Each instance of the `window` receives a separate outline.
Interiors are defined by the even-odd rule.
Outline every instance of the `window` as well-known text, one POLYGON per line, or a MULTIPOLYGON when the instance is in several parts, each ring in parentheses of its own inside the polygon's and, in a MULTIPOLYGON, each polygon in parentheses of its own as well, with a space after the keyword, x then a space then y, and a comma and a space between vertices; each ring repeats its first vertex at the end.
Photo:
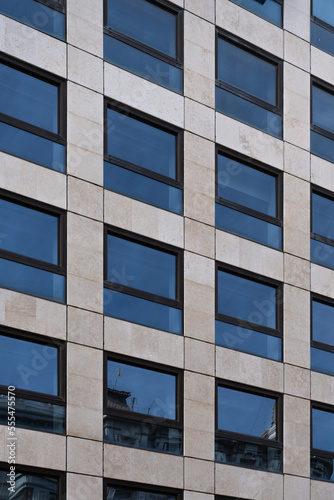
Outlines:
POLYGON ((65 5, 63 0, 9 0, 0 0, 0 13, 5 15, 45 33, 61 40, 65 40, 65 5))
POLYGON ((65 83, 59 78, 40 70, 34 69, 25 63, 17 62, 2 55, 0 62, 0 151, 4 152, 61 172, 65 172, 65 154, 66 150, 65 129, 66 124, 65 91, 65 83))
POLYGON ((217 263, 216 272, 216 344, 225 347, 272 359, 278 361, 282 361, 282 285, 272 280, 244 271, 237 270, 230 266, 223 266, 217 263))
POLYGON ((109 480, 105 481, 105 499, 108 500, 182 500, 182 492, 168 488, 161 488, 156 486, 146 485, 135 483, 126 483, 121 481, 109 480))
POLYGON ((334 375, 334 301, 320 296, 313 296, 312 301, 312 328, 311 351, 311 369, 320 372, 325 373, 330 375, 334 375))
POLYGON ((106 228, 105 237, 105 254, 104 313, 110 316, 177 334, 182 334, 183 275, 181 250, 173 247, 114 228, 106 228))
POLYGON ((332 0, 312 0, 311 30, 311 44, 320 49, 334 56, 334 5, 332 0))
POLYGON ((182 40, 182 11, 174 5, 162 0, 105 0, 104 58, 113 64, 181 94, 182 90, 182 61, 183 57, 182 40))
POLYGON ((216 187, 216 224, 218 228, 278 249, 282 249, 282 217, 283 213, 282 200, 282 174, 240 155, 238 156, 218 147, 217 152, 216 187))
POLYGON ((282 138, 282 61, 232 36, 219 31, 217 38, 217 69, 216 92, 216 110, 276 137, 282 138))
POLYGON ((64 474, 51 470, 33 468, 15 464, 15 475, 11 475, 12 470, 8 464, 4 463, 0 463, 0 498, 5 500, 9 498, 32 500, 36 499, 55 500, 60 500, 65 498, 65 479, 64 474), (14 487, 15 491, 14 496, 8 491, 8 487, 14 487), (12 485, 6 481, 13 481, 12 485))
POLYGON ((119 193, 182 215, 182 134, 180 130, 174 127, 168 126, 156 119, 150 118, 143 114, 139 115, 122 107, 108 104, 106 108, 105 160, 104 167, 104 186, 119 193))
POLYGON ((312 210, 311 233, 311 261, 323 266, 334 269, 334 199, 333 195, 322 189, 317 188, 312 190, 312 210))
POLYGON ((282 401, 279 395, 262 391, 254 392, 245 388, 240 388, 236 385, 227 386, 219 383, 217 387, 217 406, 215 452, 215 458, 217 462, 280 473, 282 469, 282 401))
POLYGON ((311 153, 312 153, 329 161, 334 162, 334 88, 328 85, 329 84, 320 83, 313 78, 312 83, 311 122, 311 153))
POLYGON ((333 432, 334 424, 334 408, 319 404, 312 404, 312 433, 311 456, 311 478, 321 480, 334 481, 334 436, 333 432))
POLYGON ((65 396, 64 367, 65 346, 62 342, 45 337, 24 333, 1 327, 0 332, 0 424, 7 425, 8 419, 8 386, 15 386, 15 425, 21 427, 60 434, 65 434, 65 396))
POLYGON ((106 367, 106 376, 104 409, 104 441, 111 443, 178 455, 182 455, 182 410, 181 404, 182 373, 168 368, 157 367, 151 363, 139 364, 127 358, 110 356, 106 355, 105 359, 106 367))
POLYGON ((241 6, 259 16, 280 27, 282 27, 282 0, 230 0, 234 3, 241 6))
POLYGON ((65 302, 65 240, 66 236, 65 215, 62 210, 16 195, 0 190, 0 287, 10 289, 63 303, 65 302))

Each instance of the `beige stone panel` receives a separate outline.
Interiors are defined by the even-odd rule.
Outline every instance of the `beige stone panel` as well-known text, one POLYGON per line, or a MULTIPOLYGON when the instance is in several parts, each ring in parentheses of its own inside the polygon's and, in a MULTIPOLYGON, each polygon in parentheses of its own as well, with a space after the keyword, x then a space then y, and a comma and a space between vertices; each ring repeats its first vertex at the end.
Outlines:
POLYGON ((216 22, 215 21, 215 4, 214 0, 185 0, 185 9, 202 18, 212 23, 216 22))
POLYGON ((311 400, 324 403, 334 406, 334 390, 333 377, 322 373, 314 372, 316 371, 311 371, 311 400))
POLYGON ((305 478, 295 476, 285 475, 284 478, 284 500, 295 500, 297 499, 310 500, 310 480, 305 478))
MULTIPOLYGON (((304 110, 305 103, 302 99, 310 100, 310 80, 309 73, 288 62, 284 62, 284 89, 285 93, 284 98, 284 103, 285 113, 290 114, 294 117, 306 122, 309 122, 310 112, 308 105, 304 110)), ((297 39, 308 47, 309 47, 309 44, 299 39, 297 39)), ((293 36, 286 32, 284 32, 288 35, 293 36)))
POLYGON ((75 473, 68 473, 66 481, 67 489, 67 498, 75 500, 92 500, 92 498, 103 498, 103 479, 99 477, 87 475, 82 475, 75 473))
POLYGON ((322 187, 331 191, 334 191, 334 180, 333 163, 319 157, 311 154, 311 181, 312 183, 322 187))
POLYGON ((285 253, 284 256, 284 281, 289 284, 298 287, 308 290, 310 289, 310 264, 307 260, 301 259, 292 255, 285 253))
POLYGON ((213 197, 207 195, 193 189, 188 189, 186 186, 184 189, 184 213, 185 217, 197 220, 197 221, 214 226, 215 216, 215 202, 213 197))
POLYGON ((105 77, 104 86, 106 96, 110 98, 132 107, 180 127, 184 128, 184 98, 180 95, 152 82, 105 62, 104 65, 104 73, 105 77))
POLYGON ((79 49, 69 44, 68 49, 68 79, 71 81, 95 91, 103 94, 103 60, 85 51, 79 49))
MULTIPOLYGON (((301 148, 308 150, 310 149, 310 143, 309 124, 295 118, 290 115, 284 114, 284 140, 293 144, 301 148)), ((309 101, 298 99, 301 101, 300 106, 306 105, 309 106, 309 101)), ((292 95, 292 100, 294 97, 292 95)))
MULTIPOLYGON (((188 428, 185 425, 184 432, 184 455, 187 457, 191 457, 203 460, 207 460, 214 461, 214 445, 215 437, 214 430, 211 432, 188 428)), ((188 485, 189 489, 196 489, 196 486, 189 483, 188 485)))
POLYGON ((103 222, 103 189, 100 187, 95 185, 70 176, 68 176, 68 210, 77 214, 103 222))
MULTIPOLYGON (((75 436, 83 438, 97 440, 101 441, 103 437, 103 427, 102 408, 97 410, 81 406, 77 406, 68 404, 67 409, 67 434, 70 436, 75 436)), ((90 383, 89 379, 85 381, 81 386, 81 391, 85 390, 86 384, 90 383)))
MULTIPOLYGON (((215 173, 215 159, 216 155, 215 150, 215 145, 213 142, 186 131, 184 133, 184 155, 186 159, 189 164, 201 166, 211 170, 215 173)), ((203 192, 214 193, 214 189, 211 185, 211 178, 209 183, 209 180, 205 189, 203 192)), ((190 175, 188 180, 191 181, 190 175)))
POLYGON ((325 482, 323 481, 311 480, 311 500, 328 500, 334 497, 334 484, 332 483, 325 482))
POLYGON ((185 457, 185 466, 184 470, 185 478, 185 488, 191 490, 203 492, 214 493, 214 462, 210 461, 201 460, 185 457))
POLYGON ((185 338, 185 369, 204 374, 214 376, 215 372, 215 349, 214 345, 204 342, 188 338, 185 338))
POLYGON ((6 190, 44 202, 65 209, 66 207, 66 176, 59 172, 54 171, 16 157, 0 152, 0 169, 1 187, 6 190))
POLYGON ((206 77, 187 68, 184 68, 184 95, 192 100, 197 101, 204 105, 214 108, 215 104, 215 81, 211 78, 206 77))
POLYGON ((184 284, 184 336, 193 338, 211 343, 215 343, 215 330, 214 326, 215 304, 215 291, 213 287, 202 285, 185 279, 184 284))
POLYGON ((311 74, 333 85, 334 83, 334 61, 332 56, 321 50, 311 45, 311 74))
POLYGON ((310 399, 311 387, 310 374, 310 370, 287 364, 284 364, 284 393, 301 398, 310 399))
POLYGON ((310 181, 310 153, 292 144, 284 142, 284 170, 289 173, 297 177, 299 177, 307 181, 310 181))
POLYGON ((184 254, 184 273, 185 279, 195 283, 200 284, 214 288, 215 284, 215 264, 213 260, 194 253, 188 252, 186 251, 184 254))
POLYGON ((214 400, 212 400, 211 404, 201 402, 188 399, 184 399, 184 425, 186 428, 195 430, 197 432, 199 431, 211 434, 214 432, 215 427, 215 407, 214 400))
POLYGON ((184 0, 171 0, 171 2, 180 7, 184 7, 184 0))
POLYGON ((215 398, 215 381, 214 377, 192 372, 186 371, 184 373, 184 390, 185 398, 192 401, 198 402, 202 404, 206 404, 210 405, 214 404, 215 398))
POLYGON ((284 420, 283 433, 283 473, 288 474, 309 477, 310 471, 310 404, 309 400, 299 398, 285 395, 283 405, 284 420))
MULTIPOLYGON (((284 59, 288 62, 299 68, 303 69, 305 71, 309 72, 310 68, 310 47, 308 43, 304 40, 287 31, 284 31, 284 59)), ((296 87, 296 92, 298 89, 296 87)))
POLYGON ((68 341, 71 342, 101 349, 103 348, 103 315, 68 306, 68 341))
POLYGON ((21 23, 4 16, 0 16, 0 50, 12 56, 36 66, 44 69, 62 77, 66 79, 66 45, 65 43, 21 23))
POLYGON ((215 476, 215 491, 217 495, 225 495, 236 496, 241 499, 272 500, 282 500, 283 496, 283 475, 237 467, 216 463, 215 476))
POLYGON ((68 0, 67 5, 67 43, 85 51, 103 58, 103 2, 100 0, 94 4, 94 8, 93 10, 90 0, 68 0))
POLYGON ((80 277, 72 274, 68 274, 67 279, 68 283, 67 288, 67 301, 68 305, 85 309, 99 313, 103 313, 103 287, 102 282, 99 282, 80 277))
POLYGON ((67 173, 74 176, 99 185, 103 186, 103 159, 102 150, 98 153, 85 149, 87 148, 94 149, 94 145, 97 139, 96 132, 92 131, 93 132, 86 137, 86 141, 81 143, 82 147, 72 144, 68 144, 67 149, 67 173))
MULTIPOLYGON (((67 136, 69 145, 74 145, 76 148, 80 148, 90 153, 94 153, 99 155, 103 155, 103 125, 101 119, 101 123, 97 123, 70 112, 67 113, 67 136)), ((84 158, 80 159, 75 157, 75 162, 79 163, 85 160, 84 158)), ((68 162, 71 162, 70 153, 70 149, 68 152, 68 162)), ((77 149, 76 155, 80 154, 77 149)), ((99 94, 95 94, 100 97, 99 94)), ((102 112, 102 106, 101 108, 101 114, 102 112)), ((74 157, 73 150, 72 153, 74 157)))
POLYGON ((103 96, 98 93, 70 81, 67 82, 67 101, 68 113, 75 115, 95 124, 95 123, 103 127, 103 96))
POLYGON ((180 368, 184 368, 184 338, 181 336, 116 319, 116 318, 105 317, 104 349, 109 351, 176 367, 180 368))
POLYGON ((296 2, 293 0, 288 0, 284 5, 283 14, 284 12, 284 29, 297 36, 307 41, 311 40, 310 39, 310 0, 299 0, 296 2))
POLYGON ((188 491, 184 491, 184 497, 183 495, 184 500, 214 500, 214 495, 203 493, 188 491))
POLYGON ((151 451, 142 450, 126 447, 104 444, 104 476, 116 479, 127 481, 137 482, 181 489, 183 488, 183 458, 163 453, 155 453, 151 451))
POLYGON ((285 172, 284 177, 284 250, 289 253, 302 258, 309 259, 310 253, 310 187, 309 183, 286 173, 285 172))
MULTIPOLYGON (((45 432, 41 432, 20 428, 16 428, 16 435, 17 439, 16 444, 16 463, 37 467, 40 467, 59 470, 66 470, 66 438, 67 437, 45 432)), ((7 462, 7 457, 5 461, 7 462)))
MULTIPOLYGON (((273 361, 268 359, 238 351, 221 347, 216 347, 216 376, 219 378, 266 389, 278 392, 283 392, 283 367, 282 363, 273 361)), ((237 346, 242 349, 242 342, 237 346)))
POLYGON ((310 364, 310 296, 309 292, 289 285, 284 285, 284 309, 283 313, 284 323, 284 362, 301 367, 309 368, 310 364))
POLYGON ((98 476, 102 476, 102 463, 103 447, 102 442, 98 442, 86 439, 81 439, 70 437, 67 438, 67 470, 71 472, 82 474, 86 474, 98 476))
POLYGON ((225 115, 217 112, 216 115, 216 140, 218 144, 228 147, 236 151, 263 162, 282 170, 283 168, 283 141, 225 115))
POLYGON ((282 252, 276 250, 229 233, 220 230, 216 230, 216 260, 244 269, 281 281, 283 278, 283 256, 282 252))
POLYGON ((210 226, 191 219, 185 218, 185 249, 210 258, 213 259, 215 255, 215 232, 214 228, 210 226))
POLYGON ((328 268, 312 263, 311 264, 311 290, 312 292, 327 296, 334 299, 334 271, 328 268))
MULTIPOLYGON (((215 30, 213 25, 202 18, 186 10, 184 14, 184 37, 185 41, 189 41, 196 45, 205 49, 212 53, 212 57, 214 60, 215 42, 215 30)), ((206 69, 209 63, 214 69, 214 63, 211 61, 203 61, 198 64, 204 64, 206 69)), ((202 2, 203 6, 209 2, 202 2)), ((185 60, 185 66, 187 66, 187 62, 185 60)), ((205 75, 205 72, 201 73, 205 75)), ((214 79, 214 73, 213 76, 214 79)))
POLYGON ((215 114, 214 110, 197 102, 187 98, 185 100, 185 128, 186 130, 205 138, 214 141, 214 126, 215 114))
POLYGON ((136 200, 131 199, 119 194, 109 191, 105 191, 104 197, 105 223, 122 228, 153 239, 179 247, 183 247, 184 234, 183 225, 183 219, 181 216, 136 200))

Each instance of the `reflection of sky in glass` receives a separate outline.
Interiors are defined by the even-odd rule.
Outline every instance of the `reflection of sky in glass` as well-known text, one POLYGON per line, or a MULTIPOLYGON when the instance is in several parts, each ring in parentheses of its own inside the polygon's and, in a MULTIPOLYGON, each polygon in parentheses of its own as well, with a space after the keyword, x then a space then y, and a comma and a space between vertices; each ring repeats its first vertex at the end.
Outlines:
POLYGON ((164 418, 172 419, 176 419, 176 377, 172 375, 115 361, 108 360, 108 388, 132 393, 126 400, 130 412, 132 407, 134 412, 142 413, 164 418))
POLYGON ((312 231, 327 238, 334 239, 334 201, 327 198, 323 196, 313 193, 312 196, 312 231))
POLYGON ((332 110, 334 106, 334 95, 328 92, 315 86, 313 86, 312 91, 312 118, 313 123, 324 129, 334 133, 334 119, 332 110))
POLYGON ((333 26, 334 26, 334 5, 333 0, 313 0, 313 15, 318 18, 333 26))
POLYGON ((108 487, 107 500, 176 500, 176 495, 152 492, 140 490, 135 490, 127 488, 119 487, 113 488, 115 487, 108 487))
POLYGON ((323 410, 313 409, 312 412, 312 444, 313 448, 328 451, 334 453, 334 414, 323 410))
POLYGON ((222 430, 244 434, 259 437, 266 437, 269 439, 276 439, 276 400, 272 398, 261 396, 223 387, 218 387, 218 428, 222 430), (273 431, 273 435, 267 436, 262 435, 271 428, 273 431))
POLYGON ((313 300, 312 305, 312 324, 313 340, 325 343, 334 346, 334 307, 330 305, 326 304, 313 300))

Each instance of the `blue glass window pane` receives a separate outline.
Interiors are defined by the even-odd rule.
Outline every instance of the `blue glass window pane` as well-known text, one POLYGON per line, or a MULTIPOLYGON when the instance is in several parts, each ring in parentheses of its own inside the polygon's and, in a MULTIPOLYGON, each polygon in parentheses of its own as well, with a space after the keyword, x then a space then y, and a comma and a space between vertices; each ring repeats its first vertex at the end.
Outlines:
POLYGON ((108 235, 108 275, 107 279, 115 283, 128 286, 154 294, 172 299, 176 299, 176 256, 156 249, 121 238, 112 235, 108 235))
POLYGON ((230 85, 264 101, 276 106, 276 88, 277 66, 264 60, 241 48, 221 38, 218 38, 218 79, 230 85))
POLYGON ((334 375, 334 353, 329 351, 324 350, 311 347, 311 369, 316 371, 330 375, 334 375))
POLYGON ((58 372, 57 363, 58 351, 56 347, 49 346, 23 340, 0 335, 0 349, 2 361, 0 365, 0 381, 1 385, 9 386, 12 385, 18 388, 31 391, 58 396, 58 372))
POLYGON ((334 117, 333 113, 334 105, 334 95, 326 91, 315 86, 312 86, 312 123, 330 132, 334 133, 334 117))
POLYGON ((139 367, 117 361, 108 360, 108 377, 107 400, 107 407, 111 408, 124 410, 172 420, 176 420, 176 376, 154 370, 139 367))
MULTIPOLYGON (((14 19, 45 33, 65 41, 65 14, 55 10, 34 0, 0 0, 0 13, 8 16, 14 19)), ((53 1, 58 4, 57 0, 53 1)))
POLYGON ((66 150, 65 146, 31 133, 9 125, 4 123, 0 122, 0 150, 6 153, 10 154, 52 169, 61 172, 65 173, 65 164, 66 150))
POLYGON ((258 170, 233 159, 227 157, 222 154, 218 154, 218 196, 276 218, 277 213, 276 208, 276 177, 258 170))
POLYGON ((114 500, 135 500, 136 498, 142 500, 176 500, 176 496, 172 494, 167 494, 159 492, 160 493, 149 491, 145 491, 141 489, 130 489, 126 487, 117 486, 115 487, 108 487, 107 492, 107 498, 114 500))
POLYGON ((230 0, 233 2, 263 18, 267 20, 280 27, 282 26, 282 6, 274 0, 267 0, 262 4, 255 0, 230 0))
POLYGON ((218 275, 218 312, 232 317, 237 318, 253 323, 266 326, 272 328, 276 328, 276 291, 275 287, 256 282, 248 279, 225 272, 219 270, 218 275))
POLYGON ((104 164, 104 187, 116 192, 139 200, 178 214, 182 214, 182 190, 151 178, 113 164, 106 162, 104 164))
POLYGON ((9 251, 22 255, 57 265, 58 263, 58 217, 2 199, 0 199, 0 248, 9 251))
POLYGON ((312 196, 312 231, 317 234, 321 235, 334 240, 334 201, 323 196, 313 193, 312 196))
POLYGON ((334 162, 334 142, 333 140, 311 130, 311 151, 312 153, 329 161, 334 162))
POLYGON ((170 133, 151 125, 111 109, 108 109, 107 113, 108 123, 108 154, 165 176, 175 179, 176 173, 176 138, 175 134, 170 133))
POLYGON ((172 13, 164 9, 145 0, 108 0, 108 26, 128 36, 160 51, 172 57, 176 57, 176 16, 172 13))
POLYGON ((334 55, 334 33, 328 30, 314 22, 311 22, 311 44, 324 51, 330 54, 330 55, 334 55))
POLYGON ((256 128, 278 138, 282 138, 282 117, 247 100, 237 96, 218 87, 216 87, 216 110, 256 128))
POLYGON ((334 453, 334 435, 333 431, 334 427, 334 413, 326 411, 313 408, 312 411, 312 447, 316 449, 327 451, 334 453))
POLYGON ((313 454, 311 456, 311 469, 310 474, 312 479, 334 481, 334 459, 321 457, 313 454))
POLYGON ((110 290, 104 288, 104 314, 109 316, 143 325, 177 334, 182 334, 182 311, 178 309, 137 297, 110 290))
POLYGON ((0 287, 11 289, 19 292, 31 294, 40 297, 53 300, 59 302, 64 303, 65 299, 65 277, 57 274, 4 259, 0 259, 0 287))
POLYGON ((13 68, 4 64, 0 64, 0 112, 28 123, 58 134, 58 86, 52 84, 13 68))
MULTIPOLYGON (((45 499, 54 500, 57 498, 58 492, 58 480, 55 478, 41 475, 23 474, 16 471, 15 473, 16 491, 19 491, 19 495, 18 500, 30 499, 32 500, 40 498, 40 495, 43 494, 45 499)), ((0 497, 4 500, 9 499, 8 485, 7 482, 9 478, 8 474, 9 468, 5 471, 0 471, 0 497)))
POLYGON ((313 16, 318 18, 331 25, 334 26, 334 6, 332 0, 313 0, 312 4, 313 8, 313 16))
POLYGON ((315 240, 311 238, 311 261, 323 266, 328 267, 334 269, 334 247, 321 242, 315 240))
MULTIPOLYGON (((61 434, 65 434, 65 407, 54 404, 15 397, 15 425, 18 427, 23 427, 31 429, 61 434)), ((7 425, 8 419, 8 400, 7 395, 0 394, 0 425, 7 425)))
POLYGON ((282 361, 281 348, 282 342, 280 338, 262 333, 242 327, 216 320, 215 325, 216 344, 220 346, 225 347, 260 356, 278 361, 282 361))
POLYGON ((334 307, 328 304, 326 304, 313 300, 312 303, 312 332, 313 340, 334 346, 334 307))
POLYGON ((108 35, 104 35, 104 56, 107 61, 135 74, 169 89, 182 95, 182 70, 176 67, 135 48, 120 41, 108 35))
POLYGON ((218 429, 258 437, 264 437, 269 440, 276 440, 276 399, 272 398, 248 393, 241 391, 223 387, 218 387, 218 429))
POLYGON ((224 230, 269 246, 278 249, 282 249, 282 229, 278 226, 248 215, 233 209, 224 206, 216 202, 216 226, 220 229, 224 230))

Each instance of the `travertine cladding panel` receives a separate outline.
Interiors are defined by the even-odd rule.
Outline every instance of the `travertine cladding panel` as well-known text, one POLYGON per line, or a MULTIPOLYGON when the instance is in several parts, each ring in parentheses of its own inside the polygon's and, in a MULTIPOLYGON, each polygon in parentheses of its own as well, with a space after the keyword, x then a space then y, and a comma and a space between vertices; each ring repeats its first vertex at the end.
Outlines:
POLYGON ((101 349, 103 348, 103 315, 70 306, 68 308, 67 320, 68 340, 71 342, 101 349))
POLYGON ((91 440, 68 437, 67 440, 67 471, 83 474, 87 474, 97 476, 102 476, 103 452, 103 443, 91 440))
POLYGON ((307 41, 311 40, 310 39, 310 0, 286 0, 283 11, 284 15, 283 25, 285 30, 307 41))
POLYGON ((284 361, 290 364, 306 368, 310 368, 310 292, 288 285, 284 285, 284 309, 283 313, 284 327, 284 341, 283 345, 284 351, 284 361))
POLYGON ((68 176, 68 210, 80 215, 103 222, 103 188, 70 176, 68 176))
POLYGON ((309 73, 303 71, 291 64, 284 62, 284 92, 283 96, 284 102, 284 140, 303 149, 310 149, 310 108, 309 104, 310 100, 310 80, 309 73))
POLYGON ((295 500, 297 499, 310 500, 310 496, 311 492, 310 490, 311 486, 311 482, 309 479, 290 475, 284 475, 284 500, 295 500))
POLYGON ((294 256, 286 253, 284 255, 284 281, 289 284, 308 290, 310 289, 310 263, 306 260, 294 256))
POLYGON ((213 23, 215 22, 215 0, 185 0, 185 9, 210 22, 213 23))
POLYGON ((186 457, 185 460, 185 464, 184 468, 185 472, 185 488, 190 490, 201 491, 210 493, 214 493, 214 462, 211 461, 199 460, 186 457))
POLYGON ((296 396, 300 398, 310 399, 311 389, 310 382, 311 384, 310 375, 311 374, 310 370, 302 368, 288 364, 285 364, 284 369, 284 391, 286 394, 296 396))
POLYGON ((311 73, 312 75, 325 81, 334 86, 334 58, 330 55, 323 51, 322 51, 315 47, 311 46, 311 73))
POLYGON ((334 176, 333 163, 321 158, 311 154, 311 183, 324 188, 333 192, 334 192, 334 176))
POLYGON ((83 86, 100 93, 103 93, 103 61, 102 59, 76 47, 69 45, 68 48, 68 80, 83 86))
POLYGON ((310 182, 310 153, 307 151, 291 144, 285 141, 284 146, 284 169, 286 172, 303 179, 310 182))
POLYGON ((310 473, 310 427, 311 423, 310 418, 310 401, 299 397, 294 397, 286 395, 283 402, 284 422, 283 433, 284 437, 283 442, 283 472, 288 474, 309 477, 310 473))
POLYGON ((325 482, 312 480, 311 483, 311 500, 319 500, 330 499, 334 497, 334 484, 329 483, 325 482))
POLYGON ((67 480, 66 484, 67 488, 67 499, 86 500, 92 500, 92 498, 98 499, 103 498, 103 481, 102 477, 96 477, 96 476, 68 473, 67 476, 67 480))
POLYGON ((333 377, 325 374, 311 371, 311 400, 315 401, 320 402, 334 406, 334 390, 333 377))
POLYGON ((311 264, 311 291, 318 294, 330 297, 330 298, 334 298, 334 270, 312 263, 311 264))
POLYGON ((297 36, 287 31, 284 31, 284 61, 288 62, 305 71, 310 72, 310 48, 309 43, 297 36))
POLYGON ((100 57, 103 58, 103 0, 98 0, 94 2, 94 8, 92 8, 92 4, 90 0, 67 0, 67 39, 68 43, 87 52, 100 57))

